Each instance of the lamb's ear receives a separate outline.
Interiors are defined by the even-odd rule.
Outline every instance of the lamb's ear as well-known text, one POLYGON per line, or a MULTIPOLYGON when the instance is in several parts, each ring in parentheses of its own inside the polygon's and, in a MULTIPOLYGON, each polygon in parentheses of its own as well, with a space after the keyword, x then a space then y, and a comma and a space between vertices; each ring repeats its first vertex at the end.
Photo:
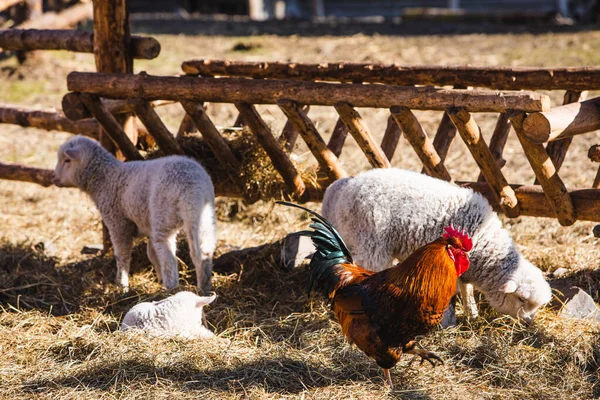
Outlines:
POLYGON ((79 160, 81 157, 81 149, 77 148, 69 148, 64 151, 65 158, 66 157, 72 160, 79 160))
POLYGON ((214 293, 210 296, 204 297, 200 296, 198 300, 197 299, 196 307, 202 307, 213 302, 216 298, 216 293, 214 293))
POLYGON ((500 291, 506 294, 515 293, 518 287, 517 283, 513 280, 509 280, 503 284, 500 289, 500 291))

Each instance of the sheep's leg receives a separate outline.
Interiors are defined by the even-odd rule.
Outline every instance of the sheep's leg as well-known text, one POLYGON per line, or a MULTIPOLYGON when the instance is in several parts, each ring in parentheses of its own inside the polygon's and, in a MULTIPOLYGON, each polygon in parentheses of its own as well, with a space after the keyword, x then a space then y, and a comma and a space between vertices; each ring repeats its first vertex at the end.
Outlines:
POLYGON ((460 278, 456 281, 459 288, 462 302, 464 310, 467 316, 471 318, 478 318, 478 312, 477 305, 474 298, 473 286, 471 284, 463 282, 460 278))
POLYGON ((122 287, 124 292, 127 292, 129 287, 129 275, 134 234, 126 227, 120 226, 122 227, 111 229, 109 225, 110 233, 115 255, 117 267, 116 282, 122 287))
POLYGON ((159 235, 150 239, 152 243, 152 247, 154 251, 158 261, 163 286, 168 290, 170 290, 178 286, 179 275, 178 274, 177 261, 175 253, 176 247, 176 234, 174 233, 167 237, 162 237, 159 235))
POLYGON ((162 276, 160 264, 159 260, 153 247, 152 244, 151 240, 148 240, 147 245, 147 253, 148 257, 154 268, 159 284, 162 284, 162 276))
POLYGON ((194 264, 197 278, 197 288, 199 292, 209 296, 212 287, 211 283, 212 271, 212 259, 216 244, 215 226, 213 217, 214 213, 212 205, 206 205, 202 211, 200 218, 195 218, 185 225, 185 229, 190 251, 190 255, 194 264))

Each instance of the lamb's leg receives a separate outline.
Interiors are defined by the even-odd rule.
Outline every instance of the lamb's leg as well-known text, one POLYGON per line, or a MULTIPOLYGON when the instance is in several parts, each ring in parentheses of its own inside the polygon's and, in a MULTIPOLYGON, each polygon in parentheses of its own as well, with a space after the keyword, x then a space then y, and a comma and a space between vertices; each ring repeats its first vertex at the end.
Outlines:
POLYGON ((179 279, 177 261, 175 253, 176 247, 176 233, 173 233, 169 236, 165 237, 161 235, 155 235, 151 238, 152 246, 158 260, 159 268, 161 271, 162 284, 168 291, 178 286, 178 277, 179 279))
POLYGON ((464 310, 467 316, 471 318, 478 318, 478 311, 476 303, 474 297, 473 287, 471 284, 463 282, 460 278, 456 281, 459 288, 462 302, 464 310))
POLYGON ((147 253, 148 257, 154 268, 159 284, 162 284, 162 275, 160 265, 160 263, 157 256, 152 244, 151 240, 148 240, 147 245, 147 253))
POLYGON ((192 221, 186 222, 185 229, 190 251, 190 255, 194 264, 197 278, 197 288, 199 293, 204 293, 204 295, 209 295, 211 290, 212 264, 212 259, 216 244, 216 239, 214 221, 214 213, 212 205, 206 205, 203 210, 200 218, 194 218, 192 221))
POLYGON ((117 267, 116 282, 122 287, 124 292, 127 292, 129 288, 129 275, 131 260, 131 255, 134 235, 130 230, 125 227, 111 228, 109 225, 110 234, 116 260, 117 267))

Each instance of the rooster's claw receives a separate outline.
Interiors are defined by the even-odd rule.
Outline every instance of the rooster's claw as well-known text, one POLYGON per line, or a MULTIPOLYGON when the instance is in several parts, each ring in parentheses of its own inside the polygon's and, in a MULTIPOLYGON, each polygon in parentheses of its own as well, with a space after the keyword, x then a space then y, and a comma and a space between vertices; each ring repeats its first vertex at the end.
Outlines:
POLYGON ((411 361, 410 360, 409 367, 413 363, 417 356, 421 357, 421 361, 419 365, 422 365, 427 360, 434 368, 436 365, 436 361, 439 361, 440 365, 444 365, 444 361, 436 354, 423 349, 417 349, 415 348, 405 353, 415 355, 411 361))

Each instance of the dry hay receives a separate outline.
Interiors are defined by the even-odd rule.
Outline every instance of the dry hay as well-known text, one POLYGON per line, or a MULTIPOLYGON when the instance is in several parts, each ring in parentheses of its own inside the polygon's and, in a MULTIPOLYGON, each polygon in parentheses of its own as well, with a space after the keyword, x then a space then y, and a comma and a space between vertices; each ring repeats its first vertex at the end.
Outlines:
MULTIPOLYGON (((284 181, 273 165, 268 155, 255 136, 248 128, 244 127, 240 129, 224 129, 221 133, 229 145, 233 153, 241 162, 240 171, 235 173, 240 179, 243 188, 241 192, 244 200, 249 203, 254 203, 260 200, 265 200, 289 198, 288 191, 284 181)), ((235 186, 228 172, 218 160, 206 142, 199 133, 188 133, 176 139, 186 155, 195 159, 203 165, 211 177, 216 186, 235 186)), ((318 187, 317 182, 316 170, 299 164, 292 157, 291 161, 300 173, 304 181, 318 187)), ((155 158, 165 155, 160 149, 155 148, 148 153, 148 158, 155 158)))

